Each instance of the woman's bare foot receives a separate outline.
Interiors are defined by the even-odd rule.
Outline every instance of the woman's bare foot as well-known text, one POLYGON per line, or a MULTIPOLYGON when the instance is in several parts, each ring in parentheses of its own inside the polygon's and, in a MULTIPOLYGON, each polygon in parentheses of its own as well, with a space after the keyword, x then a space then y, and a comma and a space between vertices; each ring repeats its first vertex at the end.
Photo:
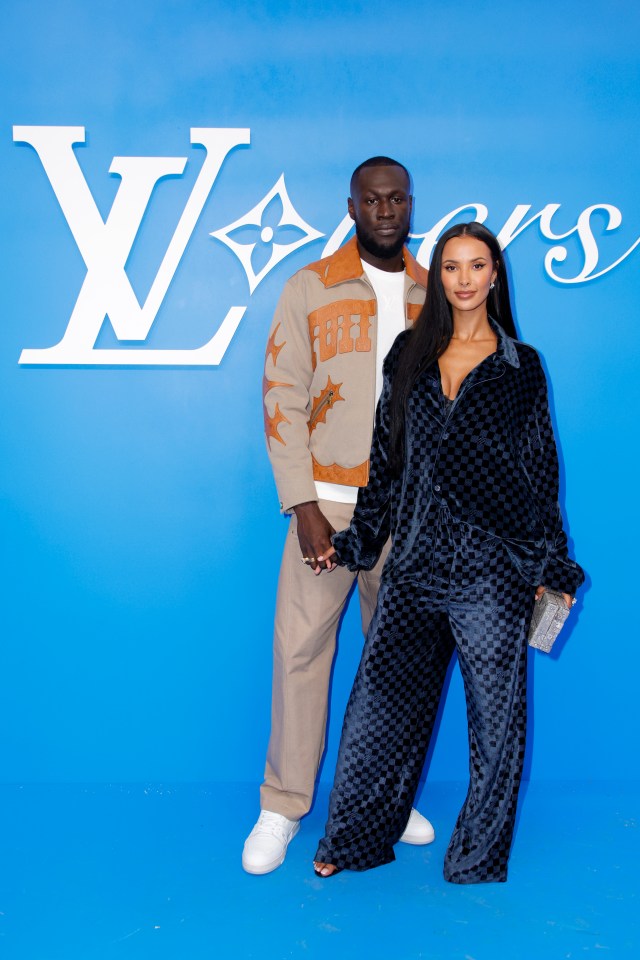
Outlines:
POLYGON ((341 868, 329 863, 318 862, 314 861, 314 868, 316 875, 325 878, 333 876, 341 871, 341 868))

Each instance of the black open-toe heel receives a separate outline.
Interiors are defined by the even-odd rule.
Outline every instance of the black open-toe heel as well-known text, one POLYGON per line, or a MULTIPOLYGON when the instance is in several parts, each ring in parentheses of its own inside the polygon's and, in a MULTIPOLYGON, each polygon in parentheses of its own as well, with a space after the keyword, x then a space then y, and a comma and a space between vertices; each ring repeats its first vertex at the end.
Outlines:
POLYGON ((333 871, 329 874, 324 874, 319 870, 317 869, 316 862, 314 862, 314 871, 316 875, 322 879, 328 879, 336 875, 341 872, 343 868, 336 867, 332 864, 325 864, 325 866, 333 866, 333 871))

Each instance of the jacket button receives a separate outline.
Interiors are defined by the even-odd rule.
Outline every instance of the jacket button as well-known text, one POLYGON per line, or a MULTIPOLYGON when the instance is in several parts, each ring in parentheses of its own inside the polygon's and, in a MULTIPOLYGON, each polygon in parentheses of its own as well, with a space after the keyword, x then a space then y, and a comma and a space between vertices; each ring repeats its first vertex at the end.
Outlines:
POLYGON ((443 434, 443 439, 447 440, 449 437, 449 433, 447 432, 443 434))
POLYGON ((435 484, 434 486, 434 490, 437 492, 438 492, 442 489, 441 488, 440 484, 435 484))

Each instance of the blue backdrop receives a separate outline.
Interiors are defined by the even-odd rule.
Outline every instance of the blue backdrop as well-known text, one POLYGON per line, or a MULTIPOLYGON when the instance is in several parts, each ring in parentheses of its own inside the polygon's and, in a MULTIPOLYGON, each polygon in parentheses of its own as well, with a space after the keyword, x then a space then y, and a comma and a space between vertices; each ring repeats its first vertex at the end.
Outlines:
MULTIPOLYGON (((576 555, 590 576, 558 655, 531 657, 531 778, 635 778, 637 636, 635 579, 637 542, 638 278, 640 223, 638 6, 627 2, 422 3, 286 2, 54 2, 5 5, 0 44, 3 306, 0 333, 2 552, 1 780, 6 781, 173 781, 261 779, 269 722, 272 614, 283 531, 262 433, 261 375, 270 317, 286 277, 343 239, 350 171, 370 154, 392 154, 410 167, 416 195, 412 248, 424 263, 439 232, 452 220, 481 218, 507 242, 520 335, 540 349, 550 377, 563 466, 563 498, 576 555)), ((441 779, 463 779, 467 768, 464 704, 455 674, 429 775, 441 779)), ((355 609, 344 620, 334 681, 329 747, 322 776, 331 777, 341 716, 362 643, 355 609)))

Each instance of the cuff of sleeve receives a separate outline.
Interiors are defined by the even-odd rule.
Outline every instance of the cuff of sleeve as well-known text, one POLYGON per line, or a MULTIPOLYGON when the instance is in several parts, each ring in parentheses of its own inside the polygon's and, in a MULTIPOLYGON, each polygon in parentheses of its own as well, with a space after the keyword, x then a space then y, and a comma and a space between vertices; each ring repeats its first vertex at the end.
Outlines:
POLYGON ((308 481, 302 481, 295 483, 278 483, 278 488, 279 502, 281 513, 291 513, 294 507, 298 504, 314 501, 318 501, 318 497, 316 487, 312 479, 308 481))
POLYGON ((573 560, 560 560, 556 558, 549 558, 541 582, 545 587, 574 596, 585 579, 585 574, 581 567, 573 560))
POLYGON ((339 562, 352 571, 358 569, 356 544, 354 536, 350 528, 331 535, 331 541, 336 551, 339 562))
POLYGON ((335 534, 331 538, 332 543, 336 550, 340 562, 353 572, 360 570, 369 570, 373 568, 378 560, 380 551, 374 550, 364 550, 357 536, 352 529, 348 529, 335 534))

